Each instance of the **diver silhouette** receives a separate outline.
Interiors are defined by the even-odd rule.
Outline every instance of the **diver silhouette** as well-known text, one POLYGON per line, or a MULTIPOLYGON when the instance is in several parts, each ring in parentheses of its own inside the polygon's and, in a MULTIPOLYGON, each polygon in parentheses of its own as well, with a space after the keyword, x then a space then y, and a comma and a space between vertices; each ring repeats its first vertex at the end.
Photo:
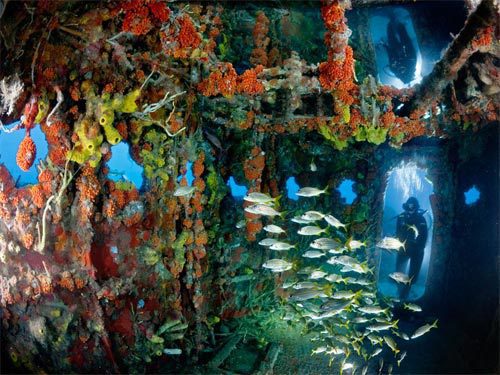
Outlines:
POLYGON ((392 12, 387 28, 387 42, 383 44, 387 53, 389 61, 389 67, 392 73, 404 83, 407 84, 414 80, 415 76, 416 62, 417 58, 415 48, 404 24, 398 20, 396 15, 392 12))
MULTIPOLYGON (((404 212, 397 216, 396 235, 400 241, 405 243, 405 251, 399 251, 396 265, 397 271, 405 273, 405 271, 408 261, 410 262, 408 275, 413 283, 420 272, 424 254, 424 249, 426 244, 428 233, 427 223, 423 215, 426 211, 420 209, 418 200, 414 197, 410 197, 403 205, 404 212)), ((408 298, 412 282, 399 286, 399 293, 401 301, 408 298)))

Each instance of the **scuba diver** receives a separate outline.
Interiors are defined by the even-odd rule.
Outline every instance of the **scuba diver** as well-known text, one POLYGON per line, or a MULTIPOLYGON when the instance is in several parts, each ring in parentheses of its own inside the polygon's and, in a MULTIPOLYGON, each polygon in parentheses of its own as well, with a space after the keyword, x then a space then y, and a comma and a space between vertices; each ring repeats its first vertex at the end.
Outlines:
MULTIPOLYGON (((403 205, 404 212, 397 216, 396 236, 400 241, 405 243, 405 251, 399 251, 398 254, 396 267, 398 272, 404 272, 406 268, 408 261, 410 262, 408 275, 411 281, 416 280, 420 271, 424 255, 424 249, 426 244, 428 233, 427 223, 423 215, 426 211, 420 209, 418 200, 414 197, 410 197, 403 205)), ((400 300, 407 300, 411 286, 411 282, 399 287, 400 300)))
POLYGON ((398 20, 396 15, 392 12, 387 28, 387 42, 383 43, 387 53, 389 61, 389 67, 394 76, 400 79, 404 84, 408 84, 415 79, 415 74, 417 58, 416 50, 404 24, 398 20))

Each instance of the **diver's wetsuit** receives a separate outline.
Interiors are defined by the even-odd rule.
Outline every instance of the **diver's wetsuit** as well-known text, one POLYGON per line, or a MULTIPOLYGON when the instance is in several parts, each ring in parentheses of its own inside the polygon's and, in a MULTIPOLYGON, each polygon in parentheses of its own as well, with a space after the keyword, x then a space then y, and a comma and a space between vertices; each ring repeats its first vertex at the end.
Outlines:
MULTIPOLYGON (((396 236, 401 242, 405 242, 405 250, 398 251, 397 264, 397 268, 398 272, 404 272, 409 259, 410 265, 408 275, 414 283, 421 269, 428 232, 426 220, 423 216, 424 211, 420 210, 411 213, 407 211, 400 214, 397 218, 397 231, 396 236), (416 237, 414 227, 419 233, 416 237)), ((400 299, 407 299, 411 285, 401 285, 399 289, 400 299)))

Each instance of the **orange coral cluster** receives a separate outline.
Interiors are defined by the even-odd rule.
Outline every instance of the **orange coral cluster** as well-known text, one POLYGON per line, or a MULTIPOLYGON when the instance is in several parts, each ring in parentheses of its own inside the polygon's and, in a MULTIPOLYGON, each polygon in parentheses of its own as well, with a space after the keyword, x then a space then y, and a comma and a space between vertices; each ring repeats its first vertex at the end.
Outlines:
POLYGON ((87 218, 91 216, 93 208, 93 204, 97 197, 100 192, 100 184, 98 179, 95 175, 95 169, 87 165, 83 169, 81 174, 76 182, 76 186, 80 193, 79 202, 80 211, 85 218, 87 218))
POLYGON ((135 35, 143 35, 148 33, 153 28, 154 24, 166 22, 169 18, 171 12, 164 2, 157 0, 131 0, 123 2, 120 6, 120 9, 125 12, 125 15, 122 26, 122 31, 131 33, 135 35))
POLYGON ((482 32, 478 33, 472 42, 472 48, 475 50, 480 48, 481 47, 489 46, 492 42, 494 38, 494 28, 495 27, 491 26, 482 30, 482 32))
MULTIPOLYGON (((249 182, 250 185, 249 192, 260 191, 261 181, 262 174, 265 166, 265 157, 263 152, 260 147, 256 146, 251 150, 251 154, 250 158, 245 160, 243 164, 243 168, 245 177, 249 182)), ((262 223, 258 215, 255 215, 245 212, 246 224, 246 237, 248 241, 256 241, 256 236, 262 229, 262 223)), ((249 205, 249 202, 245 202, 244 206, 249 205)))
MULTIPOLYGON (((353 91, 356 87, 353 81, 354 71, 354 64, 353 51, 351 47, 347 45, 350 32, 347 26, 344 15, 345 11, 345 4, 338 1, 331 1, 326 3, 321 9, 321 14, 327 31, 325 35, 325 43, 329 48, 327 61, 319 64, 319 81, 323 89, 333 91, 336 99, 344 105, 350 105, 354 102, 353 91)), ((339 108, 335 109, 339 114, 339 108)))
POLYGON ((257 12, 257 16, 255 24, 253 30, 254 48, 251 54, 250 61, 253 65, 259 65, 268 66, 267 48, 270 42, 270 39, 267 35, 269 31, 269 20, 263 11, 257 12))
POLYGON ((45 135, 49 146, 49 151, 48 155, 51 161, 56 165, 61 167, 65 165, 66 161, 66 156, 70 148, 70 144, 67 136, 70 129, 68 124, 59 120, 57 120, 50 125, 48 125, 45 121, 41 123, 41 128, 45 135))
POLYGON ((172 22, 170 23, 170 27, 166 30, 161 32, 160 35, 163 49, 166 54, 175 58, 186 58, 190 57, 194 49, 198 48, 202 42, 202 38, 196 29, 192 20, 186 13, 178 17, 172 22))
POLYGON ((25 136, 21 142, 18 149, 16 157, 16 162, 20 169, 24 171, 28 171, 33 164, 36 156, 36 146, 33 140, 30 135, 28 131, 25 136))
POLYGON ((198 86, 198 90, 205 96, 215 96, 220 94, 226 97, 230 97, 236 93, 252 95, 260 94, 264 91, 264 87, 257 77, 263 70, 263 66, 260 65, 253 69, 249 69, 239 76, 237 74, 231 63, 222 63, 217 71, 210 73, 209 77, 202 81, 198 86))

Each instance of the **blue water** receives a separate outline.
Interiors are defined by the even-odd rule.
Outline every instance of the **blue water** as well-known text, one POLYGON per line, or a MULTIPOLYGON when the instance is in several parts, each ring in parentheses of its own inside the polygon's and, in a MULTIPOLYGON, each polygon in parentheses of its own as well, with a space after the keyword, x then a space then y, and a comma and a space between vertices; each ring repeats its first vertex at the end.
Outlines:
POLYGON ((467 205, 471 205, 475 203, 479 200, 480 196, 480 192, 476 187, 474 184, 470 189, 465 192, 464 191, 465 202, 467 205))
MULTIPOLYGON (((46 159, 48 152, 48 144, 44 134, 41 130, 40 126, 36 125, 34 129, 31 130, 31 137, 35 143, 37 150, 35 161, 32 167, 26 172, 25 172, 18 167, 16 161, 16 156, 19 145, 27 132, 23 129, 10 133, 4 133, 0 131, 0 163, 4 164, 10 172, 18 187, 37 183, 38 179, 38 171, 36 167, 40 160, 46 159)), ((12 123, 4 127, 9 128, 9 129, 17 125, 19 121, 12 123)))
POLYGON ((248 190, 247 186, 237 184, 233 176, 231 176, 228 181, 227 185, 230 189, 232 196, 237 199, 241 199, 247 194, 248 190))
POLYGON ((133 183, 137 189, 140 189, 144 181, 143 174, 143 167, 136 163, 132 158, 130 154, 130 147, 125 141, 111 147, 112 155, 111 159, 106 163, 110 170, 108 178, 114 181, 127 180, 133 183))
POLYGON ((337 187, 338 192, 339 191, 342 198, 345 199, 346 203, 350 205, 351 204, 353 203, 357 196, 357 195, 353 190, 354 181, 350 179, 344 179, 341 184, 337 187))
POLYGON ((300 188, 295 179, 296 178, 292 176, 287 179, 286 183, 287 195, 289 199, 296 200, 299 198, 296 193, 298 192, 300 188))

